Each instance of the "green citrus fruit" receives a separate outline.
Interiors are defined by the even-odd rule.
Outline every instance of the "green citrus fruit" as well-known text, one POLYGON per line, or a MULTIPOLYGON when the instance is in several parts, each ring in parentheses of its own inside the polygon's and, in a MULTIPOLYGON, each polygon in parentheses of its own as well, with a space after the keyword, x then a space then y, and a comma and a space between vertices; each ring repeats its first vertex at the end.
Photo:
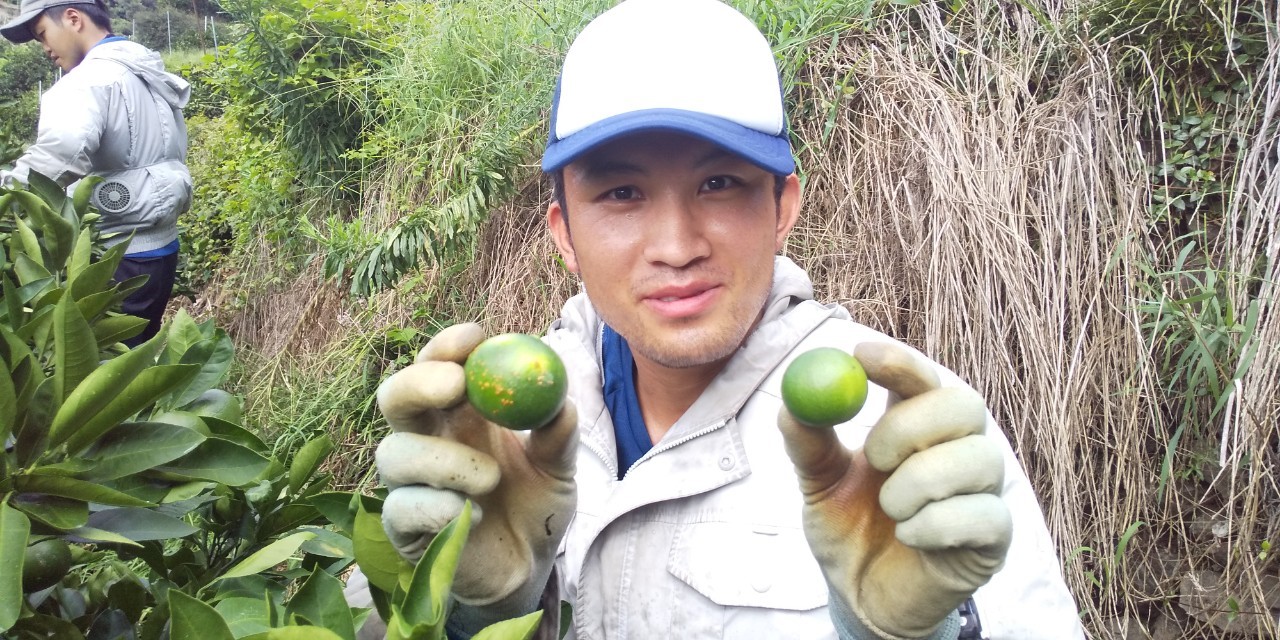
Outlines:
POLYGON ((567 392, 567 375, 562 361, 554 351, 539 339, 529 335, 512 333, 495 336, 484 341, 470 354, 464 366, 468 399, 475 409, 488 420, 511 429, 522 430, 537 429, 547 424, 562 408, 567 392))
POLYGON ((781 388, 783 401, 788 410, 799 422, 808 426, 828 427, 848 421, 863 407, 867 394, 867 377, 860 363, 850 354, 836 348, 820 347, 809 351, 795 358, 784 373, 781 388))
POLYGON ((24 592, 30 593, 40 591, 50 587, 59 582, 69 571, 73 563, 70 547, 65 541, 52 537, 25 548, 22 573, 22 587, 24 592))

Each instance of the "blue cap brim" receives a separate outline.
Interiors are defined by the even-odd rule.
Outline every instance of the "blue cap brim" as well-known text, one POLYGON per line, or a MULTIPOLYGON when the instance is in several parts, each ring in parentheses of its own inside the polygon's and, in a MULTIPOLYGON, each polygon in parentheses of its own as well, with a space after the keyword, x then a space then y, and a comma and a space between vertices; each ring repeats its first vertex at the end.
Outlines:
POLYGON ((770 135, 718 117, 676 109, 648 109, 621 114, 598 122, 561 140, 552 139, 546 147, 542 161, 543 172, 557 171, 597 146, 626 135, 648 131, 674 131, 702 139, 721 147, 776 175, 789 175, 795 171, 795 163, 785 131, 779 135, 770 135))

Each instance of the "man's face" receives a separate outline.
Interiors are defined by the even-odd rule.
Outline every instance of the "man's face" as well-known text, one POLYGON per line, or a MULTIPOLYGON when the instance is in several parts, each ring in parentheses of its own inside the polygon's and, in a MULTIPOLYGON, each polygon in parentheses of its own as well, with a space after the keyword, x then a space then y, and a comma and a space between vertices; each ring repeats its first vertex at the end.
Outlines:
POLYGON ((775 176, 709 142, 676 133, 646 133, 610 141, 564 168, 564 193, 569 219, 565 224, 559 203, 549 205, 548 221, 566 266, 582 278, 591 302, 605 321, 627 340, 637 356, 670 368, 693 367, 722 361, 732 355, 758 320, 772 284, 774 254, 780 249, 799 211, 799 185, 794 175, 787 177, 780 202, 775 199, 775 176))
POLYGON ((58 20, 54 20, 43 14, 32 24, 31 30, 35 40, 41 43, 46 54, 64 71, 69 71, 80 63, 87 53, 80 41, 79 34, 76 25, 84 19, 78 12, 68 11, 58 20))

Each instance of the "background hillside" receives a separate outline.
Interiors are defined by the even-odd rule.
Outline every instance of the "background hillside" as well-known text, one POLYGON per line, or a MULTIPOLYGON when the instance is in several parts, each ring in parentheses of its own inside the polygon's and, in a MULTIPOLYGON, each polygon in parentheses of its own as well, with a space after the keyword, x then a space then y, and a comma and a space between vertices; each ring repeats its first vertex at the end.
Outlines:
MULTIPOLYGON (((785 252, 813 274, 819 298, 842 303, 862 322, 903 339, 956 370, 984 393, 1035 483, 1087 629, 1096 638, 1273 638, 1280 632, 1280 572, 1272 546, 1280 537, 1280 383, 1275 269, 1280 205, 1280 40, 1275 3, 1238 0, 972 0, 968 2, 736 0, 778 46, 806 198, 805 213, 785 252)), ((246 416, 283 456, 319 433, 330 433, 344 453, 328 465, 346 488, 372 487, 372 448, 385 430, 371 403, 376 385, 444 325, 476 319, 491 329, 541 332, 578 285, 557 261, 541 217, 549 194, 536 169, 554 77, 562 52, 587 19, 612 3, 601 0, 441 1, 223 0, 219 50, 181 67, 196 89, 188 111, 197 198, 183 230, 185 308, 225 325, 241 350, 233 387, 249 399, 246 416)))

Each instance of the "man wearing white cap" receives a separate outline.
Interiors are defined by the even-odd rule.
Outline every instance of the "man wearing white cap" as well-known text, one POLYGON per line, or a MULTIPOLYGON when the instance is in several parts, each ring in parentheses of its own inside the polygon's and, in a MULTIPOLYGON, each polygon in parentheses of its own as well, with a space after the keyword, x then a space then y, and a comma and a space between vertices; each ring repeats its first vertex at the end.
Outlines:
POLYGON ((0 28, 0 34, 15 44, 36 40, 65 74, 42 96, 37 139, 17 161, 13 170, 0 172, 0 187, 27 182, 30 171, 38 171, 64 187, 91 174, 103 177, 91 199, 102 215, 98 226, 109 245, 130 242, 114 277, 119 282, 144 274, 149 279, 123 302, 123 312, 149 321, 142 334, 125 342, 134 346, 157 333, 174 284, 179 250, 177 216, 189 208, 193 184, 186 164, 187 132, 181 109, 191 96, 188 82, 166 71, 159 54, 113 33, 104 0, 22 0, 18 16, 0 28))
POLYGON ((475 325, 457 325, 436 336, 413 365, 391 376, 379 390, 379 404, 393 430, 378 449, 378 470, 391 490, 383 508, 384 527, 401 554, 414 560, 468 498, 480 508, 455 581, 451 636, 467 638, 485 625, 563 599, 573 606, 570 637, 581 639, 726 638, 1081 638, 1082 632, 1041 513, 1026 476, 980 397, 954 374, 881 333, 853 322, 842 307, 813 302, 811 281, 793 262, 777 255, 801 208, 801 193, 790 148, 778 76, 770 47, 751 21, 715 0, 630 0, 601 15, 579 35, 566 57, 556 93, 543 167, 556 185, 546 218, 565 265, 581 277, 585 292, 569 300, 546 337, 569 371, 571 401, 551 425, 524 435, 487 423, 462 399, 460 363, 484 336, 475 325), (779 400, 781 374, 796 356, 821 345, 857 353, 873 383, 864 411, 833 429, 800 427, 779 400), (473 459, 493 459, 498 477, 483 477, 473 459))

